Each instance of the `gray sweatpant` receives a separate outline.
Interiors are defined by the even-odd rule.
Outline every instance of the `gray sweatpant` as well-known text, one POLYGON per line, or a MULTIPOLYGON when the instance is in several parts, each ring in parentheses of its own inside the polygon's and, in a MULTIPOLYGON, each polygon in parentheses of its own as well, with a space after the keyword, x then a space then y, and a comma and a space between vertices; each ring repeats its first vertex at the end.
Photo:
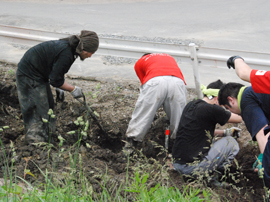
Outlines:
POLYGON ((126 133, 127 137, 133 138, 136 141, 142 141, 149 129, 154 118, 156 112, 162 105, 170 122, 170 138, 175 139, 178 126, 182 112, 186 104, 186 100, 187 92, 185 84, 182 79, 172 76, 158 76, 160 77, 155 77, 146 82, 145 84, 140 87, 140 94, 135 106, 128 128, 126 133))
POLYGON ((188 175, 196 175, 206 173, 206 171, 212 171, 222 169, 224 170, 226 167, 226 165, 230 165, 236 155, 238 154, 239 150, 239 145, 236 140, 232 137, 230 136, 226 136, 214 142, 208 153, 208 154, 201 162, 189 164, 184 164, 174 163, 173 165, 175 170, 176 170, 183 174, 188 175))

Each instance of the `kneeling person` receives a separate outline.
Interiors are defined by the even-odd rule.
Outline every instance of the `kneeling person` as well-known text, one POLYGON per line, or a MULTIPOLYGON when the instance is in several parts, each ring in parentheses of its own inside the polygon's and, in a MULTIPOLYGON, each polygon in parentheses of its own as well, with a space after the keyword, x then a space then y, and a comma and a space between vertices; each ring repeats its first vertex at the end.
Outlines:
POLYGON ((235 127, 222 130, 215 129, 217 123, 218 124, 223 125, 227 123, 239 123, 243 120, 241 117, 226 110, 218 105, 218 97, 217 97, 219 90, 223 84, 220 80, 209 84, 206 89, 203 85, 202 87, 202 91, 204 95, 203 99, 193 100, 187 104, 183 111, 172 152, 174 160, 173 168, 183 174, 196 176, 207 172, 205 171, 224 170, 226 165, 229 165, 239 151, 239 146, 236 140, 231 136, 235 131, 240 133, 240 129, 235 127), (215 141, 213 139, 213 137, 225 137, 215 141))

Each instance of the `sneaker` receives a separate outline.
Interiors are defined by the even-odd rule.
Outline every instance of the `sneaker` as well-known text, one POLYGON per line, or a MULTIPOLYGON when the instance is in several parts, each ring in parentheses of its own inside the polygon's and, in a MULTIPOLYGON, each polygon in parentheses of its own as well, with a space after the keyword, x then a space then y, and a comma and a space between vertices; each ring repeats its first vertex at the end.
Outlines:
POLYGON ((123 149, 124 154, 127 156, 132 154, 133 153, 136 146, 136 143, 138 143, 131 138, 127 138, 127 140, 123 149))

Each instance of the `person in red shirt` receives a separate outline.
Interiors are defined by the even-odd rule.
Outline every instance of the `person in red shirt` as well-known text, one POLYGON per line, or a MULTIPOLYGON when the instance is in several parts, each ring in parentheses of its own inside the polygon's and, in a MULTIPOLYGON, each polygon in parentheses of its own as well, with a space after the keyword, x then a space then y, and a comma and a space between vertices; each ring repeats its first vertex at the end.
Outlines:
POLYGON ((235 69, 236 73, 240 79, 244 80, 245 81, 250 82, 255 93, 259 93, 270 94, 270 71, 261 70, 257 70, 253 69, 248 65, 245 63, 244 59, 239 56, 233 56, 228 59, 227 64, 228 68, 232 68, 235 69))
MULTIPOLYGON (((270 103, 268 98, 270 93, 270 71, 258 70, 253 69, 247 65, 242 57, 238 56, 231 56, 227 61, 227 65, 229 69, 231 68, 235 69, 237 76, 243 80, 251 83, 253 91, 258 94, 255 96, 249 96, 249 101, 244 101, 250 106, 249 112, 253 112, 254 115, 252 119, 256 120, 253 124, 257 122, 256 126, 259 126, 262 122, 264 126, 260 128, 259 132, 256 135, 256 139, 257 139, 260 151, 260 154, 257 159, 253 165, 254 171, 258 172, 259 176, 263 176, 265 186, 270 190, 270 137, 269 133, 270 131, 270 127, 269 123, 270 123, 269 113, 270 103), (266 121, 261 121, 264 119, 266 121), (264 113, 260 112, 264 111, 264 113)), ((244 102, 242 98, 239 104, 241 104, 244 102)), ((252 124, 246 123, 247 127, 252 124)))
POLYGON ((170 138, 175 139, 178 126, 183 109, 186 104, 186 98, 187 94, 186 85, 183 75, 174 58, 168 54, 160 53, 149 53, 143 55, 136 63, 134 69, 141 83, 140 92, 138 99, 126 132, 127 142, 123 150, 128 153, 132 153, 136 142, 138 141, 142 142, 150 127, 156 112, 162 105, 170 122, 170 138))

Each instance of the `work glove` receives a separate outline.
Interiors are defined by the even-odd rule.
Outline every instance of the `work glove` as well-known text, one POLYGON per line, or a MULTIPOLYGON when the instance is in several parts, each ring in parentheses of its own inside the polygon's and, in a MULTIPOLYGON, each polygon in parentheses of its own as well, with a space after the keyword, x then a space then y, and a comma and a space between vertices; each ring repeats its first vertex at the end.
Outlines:
POLYGON ((240 137, 241 129, 237 127, 233 127, 225 129, 224 130, 224 136, 232 136, 238 138, 240 137))
POLYGON ((83 97, 84 95, 81 88, 76 86, 75 85, 75 89, 71 92, 71 94, 75 99, 83 97))
POLYGON ((263 155, 261 152, 260 154, 256 160, 253 165, 253 169, 255 172, 259 172, 258 173, 259 178, 263 178, 263 172, 262 163, 263 155))
POLYGON ((234 70, 235 69, 234 60, 238 58, 242 59, 244 62, 244 59, 242 57, 238 56, 234 56, 230 57, 227 61, 227 65, 230 70, 231 66, 234 70))
POLYGON ((59 88, 55 88, 56 92, 56 102, 63 102, 65 98, 64 94, 64 90, 63 90, 59 88))

